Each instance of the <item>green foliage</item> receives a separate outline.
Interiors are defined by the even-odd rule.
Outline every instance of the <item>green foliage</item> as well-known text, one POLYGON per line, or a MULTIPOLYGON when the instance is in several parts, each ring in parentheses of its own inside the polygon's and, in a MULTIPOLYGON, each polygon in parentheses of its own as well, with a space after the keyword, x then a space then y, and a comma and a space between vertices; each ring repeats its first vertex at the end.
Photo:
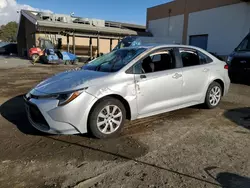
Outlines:
POLYGON ((19 25, 15 22, 9 22, 8 24, 4 25, 3 24, 0 28, 0 40, 7 42, 14 42, 16 41, 16 37, 18 26, 19 25))

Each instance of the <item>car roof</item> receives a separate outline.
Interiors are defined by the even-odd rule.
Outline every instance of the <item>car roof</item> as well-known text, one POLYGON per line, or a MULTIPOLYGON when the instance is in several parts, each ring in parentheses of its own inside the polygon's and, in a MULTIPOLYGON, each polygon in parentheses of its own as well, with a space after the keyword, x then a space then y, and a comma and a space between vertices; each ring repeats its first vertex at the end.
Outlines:
POLYGON ((187 45, 171 44, 147 44, 145 45, 137 46, 133 46, 121 48, 122 49, 137 49, 141 48, 150 49, 167 48, 190 48, 198 50, 204 50, 198 47, 187 45))

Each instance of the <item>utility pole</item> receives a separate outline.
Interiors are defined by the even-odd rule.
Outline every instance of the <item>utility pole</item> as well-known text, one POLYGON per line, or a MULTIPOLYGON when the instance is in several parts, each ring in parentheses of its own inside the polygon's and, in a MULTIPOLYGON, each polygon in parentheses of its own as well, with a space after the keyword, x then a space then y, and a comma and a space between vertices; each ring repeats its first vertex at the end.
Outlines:
POLYGON ((168 36, 170 36, 170 28, 171 14, 172 10, 170 8, 169 10, 168 14, 169 12, 168 19, 168 36))

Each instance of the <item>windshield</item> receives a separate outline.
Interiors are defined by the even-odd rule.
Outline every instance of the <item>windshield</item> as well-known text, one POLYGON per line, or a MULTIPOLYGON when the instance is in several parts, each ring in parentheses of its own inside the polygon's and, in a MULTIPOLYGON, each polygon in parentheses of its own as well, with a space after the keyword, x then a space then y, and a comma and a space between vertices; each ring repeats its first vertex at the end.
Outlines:
POLYGON ((134 48, 132 49, 121 49, 113 51, 110 53, 104 55, 92 61, 88 64, 84 66, 83 67, 84 70, 91 70, 103 72, 115 72, 119 70, 129 63, 131 61, 140 54, 146 50, 145 48, 134 48))
POLYGON ((250 51, 250 36, 246 38, 245 38, 238 47, 237 50, 238 51, 250 51))
POLYGON ((126 47, 130 47, 132 44, 136 39, 136 37, 127 37, 123 39, 117 44, 117 46, 113 49, 115 50, 120 49, 126 47))

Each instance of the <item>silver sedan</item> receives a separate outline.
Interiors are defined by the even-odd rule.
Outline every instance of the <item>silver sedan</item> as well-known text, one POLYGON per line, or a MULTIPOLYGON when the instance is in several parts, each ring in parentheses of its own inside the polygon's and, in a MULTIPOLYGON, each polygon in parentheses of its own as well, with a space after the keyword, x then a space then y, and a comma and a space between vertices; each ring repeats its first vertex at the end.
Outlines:
POLYGON ((44 132, 55 134, 74 134, 91 132, 95 137, 102 138, 113 137, 120 133, 124 125, 125 119, 133 120, 204 103, 207 108, 215 108, 219 103, 221 99, 228 91, 230 83, 227 64, 205 51, 199 48, 189 46, 175 45, 157 45, 153 46, 142 46, 119 49, 98 58, 92 61, 78 70, 74 70, 60 73, 40 83, 25 96, 25 105, 30 123, 37 129, 44 132))

